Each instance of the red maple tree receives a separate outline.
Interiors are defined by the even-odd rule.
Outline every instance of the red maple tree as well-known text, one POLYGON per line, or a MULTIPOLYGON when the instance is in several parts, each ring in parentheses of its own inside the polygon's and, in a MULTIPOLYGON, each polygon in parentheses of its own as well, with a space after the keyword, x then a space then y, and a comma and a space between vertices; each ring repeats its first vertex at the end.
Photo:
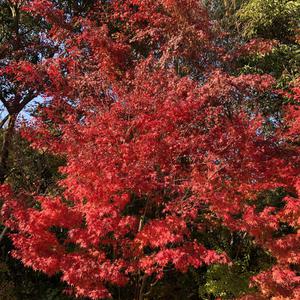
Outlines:
MULTIPOLYGON (((36 14, 42 14, 53 27, 50 38, 62 45, 61 53, 54 58, 46 60, 41 68, 26 79, 44 85, 44 96, 50 97, 49 104, 41 110, 34 123, 22 131, 34 147, 65 156, 67 163, 60 171, 67 176, 59 183, 64 190, 60 196, 35 196, 40 208, 27 208, 22 196, 16 197, 7 186, 2 186, 2 197, 7 200, 2 211, 7 224, 13 231, 11 237, 16 248, 14 255, 26 265, 50 274, 62 271, 62 279, 70 285, 77 296, 87 296, 93 299, 110 297, 109 285, 125 286, 132 278, 138 278, 139 289, 137 299, 142 299, 147 280, 158 280, 163 277, 165 268, 170 265, 183 273, 190 267, 198 268, 202 265, 215 263, 231 264, 227 255, 204 247, 195 233, 221 224, 233 231, 243 231, 253 237, 254 242, 276 258, 276 265, 252 278, 260 292, 245 298, 299 299, 300 288, 296 268, 300 261, 299 219, 300 215, 299 188, 299 113, 297 109, 299 88, 295 87, 288 96, 294 99, 294 103, 285 108, 285 115, 272 132, 264 130, 266 122, 272 120, 272 116, 260 113, 260 97, 263 93, 276 94, 272 89, 274 81, 270 75, 244 75, 234 76, 230 74, 236 52, 229 53, 221 41, 225 37, 209 19, 205 10, 198 1, 190 0, 156 1, 114 1, 105 4, 98 1, 86 17, 75 17, 71 20, 48 1, 30 1, 26 9, 36 14), (289 193, 281 207, 266 206, 258 211, 255 200, 261 192, 284 187, 289 193), (276 236, 282 223, 294 227, 294 233, 276 236)), ((252 46, 250 50, 261 48, 252 46)))

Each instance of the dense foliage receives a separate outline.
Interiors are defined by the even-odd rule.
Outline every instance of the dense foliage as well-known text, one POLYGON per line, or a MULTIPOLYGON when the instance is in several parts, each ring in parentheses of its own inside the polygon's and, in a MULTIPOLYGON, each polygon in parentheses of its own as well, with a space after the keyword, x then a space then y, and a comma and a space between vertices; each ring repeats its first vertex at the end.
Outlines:
MULTIPOLYGON (((185 299, 300 299, 300 253, 299 224, 300 220, 299 141, 300 114, 298 109, 300 93, 297 58, 299 47, 295 19, 298 7, 297 1, 270 1, 273 5, 265 5, 269 1, 224 2, 221 7, 228 9, 222 18, 231 15, 233 20, 240 20, 244 37, 255 37, 249 41, 233 36, 238 24, 223 28, 214 20, 220 1, 206 1, 207 7, 195 0, 61 1, 33 0, 29 1, 12 1, 29 20, 38 20, 41 43, 46 43, 52 51, 40 55, 40 60, 24 59, 9 59, 2 64, 1 77, 14 91, 43 96, 44 102, 36 109, 34 119, 21 127, 20 132, 35 150, 28 150, 30 178, 18 177, 16 171, 6 176, 6 184, 1 186, 2 216, 14 246, 13 255, 26 266, 60 278, 68 285, 67 292, 71 295, 96 299, 185 299), (38 173, 43 168, 31 166, 31 159, 45 155, 50 174, 38 173), (289 21, 284 23, 285 37, 277 36, 274 30, 281 17, 289 21), (265 8, 275 12, 266 15, 265 23, 258 17, 265 8), (279 17, 275 13, 282 5, 287 12, 279 17), (56 169, 65 160, 58 176, 56 169)), ((5 95, 14 103, 11 93, 5 95)))

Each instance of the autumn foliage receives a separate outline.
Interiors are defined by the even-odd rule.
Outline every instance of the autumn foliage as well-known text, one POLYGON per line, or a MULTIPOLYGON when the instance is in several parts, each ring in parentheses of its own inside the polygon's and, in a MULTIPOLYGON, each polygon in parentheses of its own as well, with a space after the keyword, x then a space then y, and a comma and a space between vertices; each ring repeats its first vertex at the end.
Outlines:
POLYGON ((17 81, 38 86, 49 103, 42 107, 33 122, 22 129, 22 134, 38 149, 66 157, 66 165, 59 170, 66 176, 59 183, 62 189, 61 195, 27 195, 21 191, 13 192, 6 184, 1 187, 1 195, 5 202, 2 213, 6 225, 11 228, 11 235, 15 248, 13 254, 26 265, 51 275, 61 272, 61 278, 77 296, 86 296, 94 299, 111 297, 110 287, 138 283, 140 296, 144 293, 147 285, 163 278, 168 266, 182 272, 205 265, 234 263, 226 253, 205 247, 197 234, 222 225, 234 232, 243 232, 275 259, 274 265, 253 277, 250 284, 257 288, 255 294, 245 295, 242 299, 300 299, 300 279, 299 275, 300 253, 299 227, 300 223, 299 134, 299 86, 295 85, 285 92, 274 89, 274 79, 269 75, 246 74, 234 75, 235 58, 247 51, 270 51, 274 42, 254 41, 247 46, 231 45, 230 50, 225 42, 226 36, 209 18, 205 9, 196 0, 152 1, 96 1, 92 9, 83 17, 69 17, 47 0, 39 1, 27 1, 23 8, 34 15, 41 16, 52 26, 47 37, 62 46, 56 57, 44 60, 38 67, 25 63, 19 63, 18 67, 9 66, 4 70, 17 81), (289 105, 283 106, 280 121, 263 109, 263 97, 288 98, 289 105), (263 205, 257 201, 266 191, 273 191, 282 187, 287 195, 274 205, 263 205), (28 196, 36 205, 28 206, 28 196), (272 131, 266 126, 270 123, 274 125, 272 131), (281 230, 285 226, 291 230, 281 230))

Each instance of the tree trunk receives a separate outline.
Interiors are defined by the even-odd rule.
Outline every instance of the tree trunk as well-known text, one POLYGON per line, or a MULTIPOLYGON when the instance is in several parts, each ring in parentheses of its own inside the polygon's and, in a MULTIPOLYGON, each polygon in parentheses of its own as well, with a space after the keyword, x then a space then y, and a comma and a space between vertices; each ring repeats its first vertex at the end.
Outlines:
POLYGON ((8 163, 9 153, 11 146, 14 133, 15 124, 16 122, 17 114, 13 114, 9 116, 8 126, 6 130, 3 135, 3 140, 1 152, 0 157, 0 184, 3 184, 7 176, 8 171, 8 167, 7 165, 8 163))
MULTIPOLYGON (((8 164, 9 153, 11 146, 14 133, 14 129, 17 116, 16 114, 11 114, 13 115, 9 115, 8 120, 9 118, 8 125, 8 126, 6 130, 3 134, 3 140, 0 159, 0 184, 3 184, 8 174, 8 169, 7 162, 8 164)), ((5 226, 2 231, 0 235, 0 243, 3 238, 7 230, 7 227, 5 226)))
POLYGON ((147 275, 146 277, 146 273, 142 278, 141 287, 140 285, 138 300, 143 300, 144 298, 144 291, 146 283, 147 275))

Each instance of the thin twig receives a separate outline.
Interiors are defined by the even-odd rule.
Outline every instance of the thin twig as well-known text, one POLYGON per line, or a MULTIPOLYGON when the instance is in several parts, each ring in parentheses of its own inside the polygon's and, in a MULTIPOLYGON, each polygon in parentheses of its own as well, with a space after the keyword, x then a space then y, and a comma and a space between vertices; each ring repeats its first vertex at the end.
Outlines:
POLYGON ((5 234, 8 229, 9 228, 5 226, 0 235, 0 242, 1 242, 5 234))

